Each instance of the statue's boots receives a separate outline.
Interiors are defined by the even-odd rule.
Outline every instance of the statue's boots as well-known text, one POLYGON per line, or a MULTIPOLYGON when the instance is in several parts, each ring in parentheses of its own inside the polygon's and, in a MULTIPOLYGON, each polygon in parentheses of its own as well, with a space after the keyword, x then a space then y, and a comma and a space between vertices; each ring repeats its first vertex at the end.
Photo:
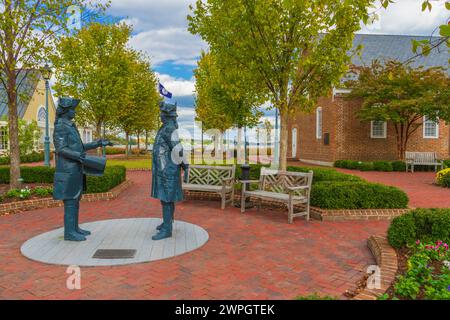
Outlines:
POLYGON ((173 219, 174 205, 171 205, 171 203, 162 202, 163 218, 163 223, 161 229, 160 229, 158 234, 152 237, 152 240, 156 241, 164 239, 169 238, 172 236, 173 223, 173 219))
MULTIPOLYGON (((170 204, 172 213, 172 226, 174 222, 174 217, 175 205, 172 201, 170 204)), ((164 224, 164 221, 162 224, 158 225, 156 229, 159 231, 161 230, 164 224)), ((163 205, 164 207, 164 204, 163 205)))
POLYGON ((91 232, 86 230, 79 228, 79 215, 80 203, 81 202, 77 201, 76 208, 77 208, 76 219, 76 231, 80 234, 84 236, 88 236, 91 235, 91 232))
POLYGON ((77 211, 76 200, 65 200, 64 203, 64 240, 69 241, 86 241, 86 237, 76 231, 76 219, 77 211))

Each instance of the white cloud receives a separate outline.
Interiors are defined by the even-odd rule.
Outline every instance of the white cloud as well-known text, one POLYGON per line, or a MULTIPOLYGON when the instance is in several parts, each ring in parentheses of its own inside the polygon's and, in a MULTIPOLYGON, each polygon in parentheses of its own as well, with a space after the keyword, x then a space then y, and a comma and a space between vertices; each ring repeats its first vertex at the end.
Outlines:
MULTIPOLYGON (((108 13, 117 16, 123 17, 126 22, 134 26, 136 32, 130 42, 131 46, 148 54, 152 59, 153 64, 157 65, 167 61, 172 61, 176 64, 191 66, 195 66, 201 50, 207 48, 207 44, 202 41, 198 36, 194 36, 187 31, 188 23, 186 17, 190 13, 189 5, 195 5, 195 0, 112 0, 108 13)), ((443 8, 445 0, 437 0, 432 2, 434 6, 432 12, 421 12, 421 4, 424 0, 397 0, 386 9, 381 9, 376 12, 381 18, 374 26, 364 26, 361 32, 366 33, 430 35, 438 25, 444 23, 448 17, 448 11, 443 8)))
POLYGON ((187 80, 179 78, 176 78, 166 74, 162 74, 156 73, 156 75, 167 90, 171 92, 173 95, 178 97, 191 96, 195 93, 195 80, 193 79, 187 80))
POLYGON ((166 0, 162 1, 150 0, 112 0, 111 7, 107 13, 117 16, 124 17, 124 21, 134 27, 135 33, 129 44, 136 49, 146 52, 152 59, 153 64, 159 64, 169 60, 181 65, 195 66, 201 50, 206 48, 206 44, 198 36, 194 36, 187 31, 188 23, 186 18, 189 13, 189 5, 196 2, 193 0, 166 0))
MULTIPOLYGON (((427 10, 424 12, 421 11, 423 0, 396 0, 386 9, 380 9, 375 12, 380 18, 371 26, 364 26, 361 33, 394 34, 417 35, 430 35, 441 24, 446 23, 448 16, 448 12, 444 7, 446 0, 437 0, 430 2, 433 4, 433 8, 431 12, 427 10)), ((433 35, 439 35, 438 32, 433 35)))
POLYGON ((180 28, 170 27, 163 29, 153 29, 139 33, 131 38, 130 45, 134 48, 145 52, 151 57, 153 64, 159 64, 165 61, 173 60, 175 64, 196 65, 197 57, 199 56, 202 49, 206 48, 206 44, 199 38, 190 34, 185 28, 180 28))

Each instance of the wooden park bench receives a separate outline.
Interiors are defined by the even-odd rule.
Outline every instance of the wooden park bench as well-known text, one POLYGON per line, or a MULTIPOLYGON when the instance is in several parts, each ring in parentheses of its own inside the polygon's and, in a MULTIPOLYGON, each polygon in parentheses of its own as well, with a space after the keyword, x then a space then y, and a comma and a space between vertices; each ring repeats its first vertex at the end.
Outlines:
POLYGON ((191 165, 189 168, 188 181, 183 183, 182 187, 184 191, 188 190, 189 191, 212 192, 221 195, 221 208, 224 209, 227 203, 233 203, 234 199, 235 176, 236 166, 215 166, 191 165))
POLYGON ((444 165, 442 160, 440 160, 436 152, 406 152, 406 157, 405 155, 406 163, 406 171, 409 172, 411 166, 411 172, 414 173, 414 166, 420 165, 423 166, 434 166, 436 171, 438 167, 441 167, 441 171, 444 167, 444 165))
POLYGON ((288 208, 288 222, 293 224, 293 219, 297 217, 305 216, 308 222, 310 218, 310 196, 313 177, 313 172, 305 173, 273 170, 263 167, 261 170, 260 180, 255 180, 241 181, 243 184, 241 202, 241 212, 244 213, 246 208, 246 197, 254 198, 258 199, 258 210, 260 210, 262 200, 272 201, 286 204, 288 208), (259 188, 253 191, 247 190, 247 184, 251 183, 259 183, 259 188), (304 205, 306 211, 298 212, 294 212, 294 206, 299 204, 304 205))

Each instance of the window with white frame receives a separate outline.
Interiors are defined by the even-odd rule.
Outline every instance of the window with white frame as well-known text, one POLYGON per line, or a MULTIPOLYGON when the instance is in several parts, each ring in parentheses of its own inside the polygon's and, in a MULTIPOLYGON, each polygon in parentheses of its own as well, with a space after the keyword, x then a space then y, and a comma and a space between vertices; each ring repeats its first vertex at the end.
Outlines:
POLYGON ((387 137, 387 122, 383 121, 371 121, 371 138, 378 139, 383 139, 387 137))
POLYGON ((321 140, 322 136, 323 116, 323 114, 322 107, 318 107, 316 111, 316 138, 321 140))
POLYGON ((439 138, 439 125, 438 121, 437 121, 430 119, 429 120, 427 116, 424 116, 423 121, 423 137, 427 139, 435 139, 439 138))
POLYGON ((41 106, 38 111, 37 120, 39 122, 45 122, 46 120, 46 111, 45 107, 41 106))
POLYGON ((8 141, 8 128, 5 126, 1 126, 0 129, 0 149, 1 151, 5 151, 9 149, 8 141))

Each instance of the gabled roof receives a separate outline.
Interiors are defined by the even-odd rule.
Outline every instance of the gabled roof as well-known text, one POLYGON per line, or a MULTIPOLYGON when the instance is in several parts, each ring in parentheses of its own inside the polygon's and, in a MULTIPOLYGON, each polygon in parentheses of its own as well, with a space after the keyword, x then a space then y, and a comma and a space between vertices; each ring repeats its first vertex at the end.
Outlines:
MULTIPOLYGON (((359 45, 364 45, 361 56, 355 56, 351 62, 356 66, 370 65, 372 61, 377 59, 381 62, 384 60, 396 60, 404 62, 416 55, 412 50, 412 40, 428 40, 432 43, 439 43, 440 37, 396 35, 382 35, 356 34, 354 41, 354 49, 359 45)), ((423 66, 427 68, 440 66, 446 68, 449 75, 450 75, 449 65, 448 61, 449 57, 448 47, 444 41, 441 45, 431 51, 428 56, 418 56, 411 62, 411 66, 416 67, 423 66)))
MULTIPOLYGON (((41 73, 37 70, 28 70, 24 71, 21 71, 17 78, 17 84, 21 86, 18 89, 18 114, 19 118, 23 118, 29 105, 31 99, 41 78, 41 73)), ((0 118, 8 114, 8 100, 6 91, 2 83, 0 86, 0 118)))

